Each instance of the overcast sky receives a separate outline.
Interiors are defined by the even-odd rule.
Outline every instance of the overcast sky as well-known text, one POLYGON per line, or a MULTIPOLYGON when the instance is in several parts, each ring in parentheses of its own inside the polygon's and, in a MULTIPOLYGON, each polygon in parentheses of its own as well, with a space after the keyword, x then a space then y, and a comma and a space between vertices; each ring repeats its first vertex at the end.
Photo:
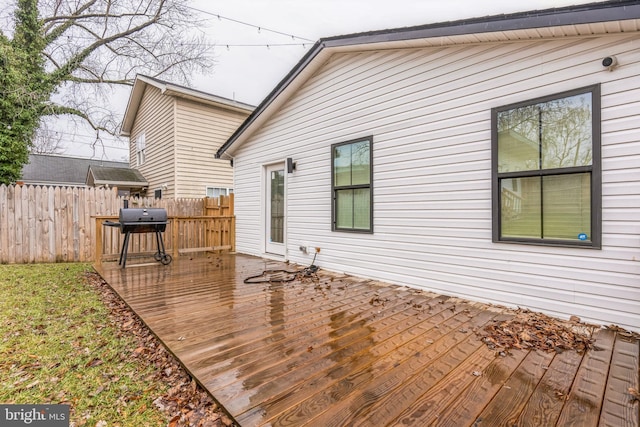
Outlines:
MULTIPOLYGON (((352 33, 427 24, 507 13, 544 9, 593 2, 588 0, 349 0, 193 0, 189 2, 207 22, 207 37, 210 43, 215 44, 216 64, 209 75, 194 76, 192 83, 193 88, 254 105, 258 105, 314 43, 319 38, 352 33)), ((91 152, 81 143, 69 146, 65 155, 90 156, 91 152)), ((128 154, 123 144, 121 149, 107 149, 107 159, 120 160, 128 154)), ((113 101, 123 113, 129 93, 123 93, 113 101)))
POLYGON ((268 0, 194 0, 193 7, 222 17, 203 14, 208 20, 210 42, 216 44, 217 63, 210 76, 197 76, 193 82, 194 87, 221 96, 252 104, 257 105, 298 61, 310 47, 318 38, 368 31, 419 25, 492 15, 558 7, 591 2, 587 0, 527 0, 523 1, 505 0, 268 0), (222 16, 307 39, 294 38, 225 20, 222 16), (243 44, 263 45, 260 47, 233 46, 243 44), (297 44, 293 46, 283 47, 276 44, 297 44))

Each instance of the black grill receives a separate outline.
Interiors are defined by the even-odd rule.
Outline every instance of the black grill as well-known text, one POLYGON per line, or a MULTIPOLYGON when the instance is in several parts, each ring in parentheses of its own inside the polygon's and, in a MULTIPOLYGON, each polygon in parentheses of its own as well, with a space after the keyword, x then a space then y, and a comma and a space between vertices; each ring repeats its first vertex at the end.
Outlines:
POLYGON ((120 228, 122 233, 138 233, 159 232, 163 232, 166 230, 167 220, 167 210, 160 208, 149 208, 145 209, 131 208, 126 209, 120 209, 119 220, 120 228))
POLYGON ((125 269, 130 234, 135 233, 156 233, 157 252, 153 255, 155 260, 167 266, 172 260, 171 255, 167 254, 165 250, 162 234, 166 229, 168 217, 165 209, 159 208, 122 208, 119 214, 119 222, 114 222, 106 221, 105 225, 113 227, 119 227, 121 232, 125 235, 120 255, 119 264, 125 269))

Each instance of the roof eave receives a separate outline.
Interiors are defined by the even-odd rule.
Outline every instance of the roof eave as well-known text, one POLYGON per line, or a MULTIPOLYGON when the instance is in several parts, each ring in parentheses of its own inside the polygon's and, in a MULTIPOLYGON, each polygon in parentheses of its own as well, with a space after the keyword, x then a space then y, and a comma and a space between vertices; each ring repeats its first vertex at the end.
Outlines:
POLYGON ((313 45, 313 46, 271 92, 267 96, 259 106, 254 109, 254 110, 241 125, 218 150, 214 156, 219 159, 242 135, 244 139, 249 135, 244 133, 246 130, 260 119, 262 114, 267 108, 271 106, 276 99, 285 92, 294 90, 293 86, 291 85, 304 70, 308 70, 308 66, 315 61, 318 56, 323 50, 324 46, 321 39, 313 45))
POLYGON ((148 187, 148 182, 132 181, 120 181, 100 180, 94 180, 94 186, 105 185, 113 186, 132 187, 148 187))
POLYGON ((253 111, 255 107, 250 105, 216 96, 217 95, 208 94, 194 90, 187 89, 169 84, 164 89, 163 94, 209 105, 216 107, 247 114, 253 111))
POLYGON ((296 86, 295 81, 309 67, 319 67, 325 58, 338 51, 343 52, 359 50, 364 47, 371 49, 384 47, 389 48, 411 40, 427 39, 494 32, 523 30, 600 22, 619 21, 640 18, 640 3, 636 0, 619 0, 535 11, 493 16, 419 26, 344 35, 320 39, 231 136, 216 152, 215 157, 220 158, 225 154, 232 156, 234 147, 238 146, 248 138, 259 124, 266 121, 272 108, 276 103, 276 99, 293 91, 296 86))
POLYGON ((567 25, 573 25, 633 19, 640 16, 640 4, 635 0, 622 0, 620 1, 609 1, 541 10, 497 15, 410 27, 351 34, 325 38, 324 43, 326 47, 332 47, 380 43, 461 35, 477 34, 493 32, 523 30, 538 28, 546 28, 567 25))
POLYGON ((255 108, 254 106, 233 100, 228 99, 204 92, 188 88, 143 75, 137 75, 131 91, 130 97, 124 115, 121 130, 121 136, 129 137, 131 133, 139 106, 141 102, 146 86, 150 85, 159 89, 164 95, 177 97, 221 108, 246 114, 252 112, 255 108))
POLYGON ((148 81, 141 76, 137 76, 134 82, 124 115, 122 123, 120 135, 122 136, 129 137, 131 133, 137 112, 148 81))

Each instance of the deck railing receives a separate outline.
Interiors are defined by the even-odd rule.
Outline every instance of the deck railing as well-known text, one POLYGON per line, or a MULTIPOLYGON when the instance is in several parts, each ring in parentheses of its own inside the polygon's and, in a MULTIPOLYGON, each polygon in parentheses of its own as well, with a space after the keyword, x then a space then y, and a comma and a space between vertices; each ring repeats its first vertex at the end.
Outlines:
MULTIPOLYGON (((176 258, 180 255, 202 252, 235 251, 235 217, 230 215, 222 216, 169 216, 166 231, 162 233, 166 252, 176 258)), ((125 235, 118 228, 105 226, 105 221, 118 221, 118 216, 95 216, 96 228, 95 262, 111 261, 119 259, 125 235)), ((134 233, 130 235, 128 251, 129 257, 140 256, 152 256, 157 250, 155 233, 134 233)))

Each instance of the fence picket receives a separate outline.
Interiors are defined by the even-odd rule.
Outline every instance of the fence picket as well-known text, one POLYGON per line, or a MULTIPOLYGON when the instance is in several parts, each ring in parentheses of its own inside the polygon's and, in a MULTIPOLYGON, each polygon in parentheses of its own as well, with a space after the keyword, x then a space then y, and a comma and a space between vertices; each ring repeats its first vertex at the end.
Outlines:
MULTIPOLYGON (((16 185, 0 185, 0 263, 35 263, 39 262, 94 261, 97 234, 103 235, 100 243, 106 258, 120 252, 121 236, 119 230, 111 227, 106 227, 98 233, 96 227, 96 219, 101 216, 104 220, 118 216, 120 208, 124 206, 125 197, 117 197, 117 189, 16 185)), ((232 226, 233 196, 216 199, 211 198, 197 199, 172 199, 136 198, 128 199, 129 207, 164 207, 175 224, 176 229, 170 224, 165 235, 165 242, 170 253, 188 253, 219 247, 233 247, 235 234, 232 226)), ((136 250, 146 252, 155 250, 154 236, 142 234, 131 241, 136 250)))

